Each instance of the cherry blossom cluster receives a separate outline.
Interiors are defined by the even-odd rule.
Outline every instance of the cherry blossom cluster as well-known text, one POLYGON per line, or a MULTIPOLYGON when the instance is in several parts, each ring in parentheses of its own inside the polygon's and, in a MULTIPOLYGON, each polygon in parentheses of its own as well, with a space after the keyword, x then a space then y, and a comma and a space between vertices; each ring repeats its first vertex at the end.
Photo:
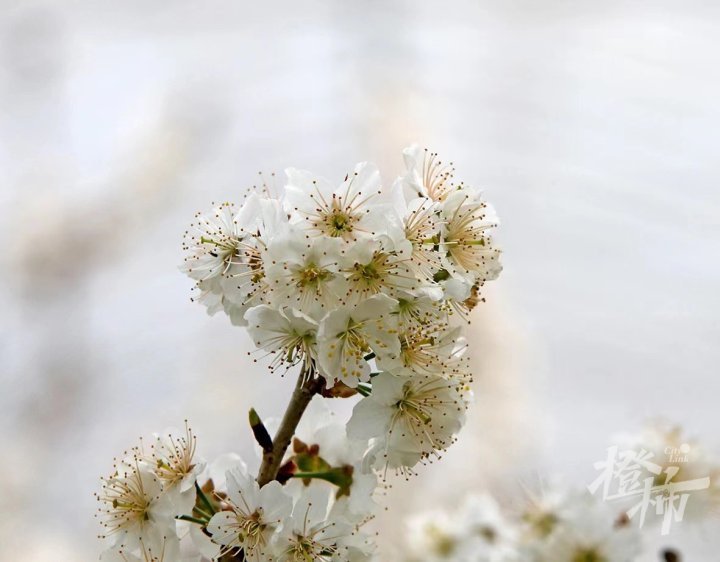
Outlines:
POLYGON ((195 297, 212 315, 222 310, 234 325, 245 327, 257 348, 254 361, 266 361, 272 374, 295 370, 298 382, 273 437, 256 411, 249 411, 250 428, 259 448, 258 466, 235 457, 207 465, 195 457, 195 438, 188 429, 182 437, 165 436, 155 439, 148 452, 140 445, 123 456, 98 494, 104 536, 112 542, 102 560, 146 561, 211 560, 358 562, 373 558, 374 546, 364 527, 373 517, 376 495, 389 470, 410 476, 417 465, 437 457, 457 439, 471 395, 471 374, 462 332, 471 311, 482 301, 482 286, 500 274, 499 253, 490 236, 498 221, 479 191, 455 180, 453 167, 440 161, 437 155, 413 146, 403 152, 407 170, 389 186, 383 185, 376 167, 361 162, 336 185, 307 171, 288 169, 282 189, 258 188, 244 195, 242 204, 221 203, 207 214, 198 214, 184 237, 182 270, 195 281, 195 297), (357 399, 350 420, 339 419, 327 406, 327 399, 357 399))
MULTIPOLYGON (((210 214, 199 213, 185 236, 185 272, 197 282, 198 298, 212 314, 223 309, 235 325, 248 326, 269 315, 262 308, 247 316, 249 309, 264 305, 277 313, 277 323, 299 324, 302 333, 320 331, 328 314, 335 311, 331 325, 337 324, 367 299, 381 294, 395 301, 379 298, 375 306, 377 318, 389 309, 410 328, 439 322, 448 306, 460 310, 474 308, 481 285, 499 275, 499 251, 492 245, 491 232, 498 222, 494 212, 476 189, 453 181, 453 168, 440 162, 436 155, 412 146, 403 152, 408 171, 388 188, 382 186, 378 169, 370 163, 361 163, 337 185, 310 172, 293 169, 286 170, 287 182, 279 195, 270 196, 268 189, 251 191, 240 208, 231 203, 219 204, 210 214)), ((307 360, 320 360, 333 377, 350 381, 362 380, 368 372, 354 353, 327 355, 332 342, 325 334, 313 347, 300 349, 307 360)), ((391 359, 398 354, 394 347, 381 346, 382 356, 391 359)), ((384 344, 391 327, 372 331, 384 344)))
POLYGON ((153 436, 151 445, 148 449, 142 444, 127 451, 116 461, 112 475, 102 479, 100 492, 96 495, 99 502, 98 515, 103 531, 99 538, 107 539, 112 547, 101 555, 102 561, 161 561, 180 560, 178 517, 193 513, 196 500, 197 478, 205 469, 205 463, 195 458, 196 438, 187 427, 184 434, 165 433, 153 436))
POLYGON ((363 444, 346 439, 343 425, 319 399, 311 405, 297 428, 292 450, 286 453, 286 466, 293 469, 261 487, 243 460, 235 454, 226 455, 209 464, 196 456, 196 438, 189 428, 182 434, 170 432, 154 436, 148 450, 142 445, 133 448, 116 462, 112 475, 102 479, 99 501, 98 516, 103 529, 101 537, 111 544, 100 558, 103 562, 198 562, 208 560, 229 560, 302 562, 310 560, 333 562, 370 560, 375 547, 361 527, 371 518, 375 505, 373 494, 378 481, 373 473, 362 474, 359 469, 363 444))
MULTIPOLYGON (((694 489, 683 508, 682 522, 697 523, 713 518, 720 512, 720 457, 704 443, 686 434, 682 427, 663 419, 655 419, 638 431, 622 433, 615 436, 612 440, 620 458, 630 451, 645 459, 647 467, 652 467, 653 472, 646 468, 645 476, 653 476, 653 485, 679 484, 676 494, 681 494, 682 483, 695 482, 694 489)), ((633 498, 619 502, 622 507, 629 509, 638 502, 633 498)))
POLYGON ((557 489, 527 502, 515 517, 509 517, 501 511, 495 499, 487 494, 472 495, 454 512, 438 510, 421 513, 408 520, 406 537, 407 555, 399 558, 404 562, 573 562, 581 561, 614 562, 633 562, 642 549, 641 535, 622 515, 586 492, 557 489))
POLYGON ((471 376, 465 355, 466 344, 460 324, 479 301, 482 285, 500 274, 499 253, 490 236, 498 221, 493 210, 476 189, 454 180, 452 166, 443 164, 435 154, 414 146, 404 150, 406 172, 386 189, 375 166, 361 162, 338 185, 304 170, 288 169, 283 190, 277 197, 253 191, 239 208, 226 202, 207 215, 199 215, 185 237, 184 271, 196 281, 197 298, 212 314, 223 309, 234 324, 246 326, 258 349, 272 357, 270 368, 285 370, 299 364, 304 372, 323 377, 331 389, 349 388, 366 396, 358 405, 347 429, 351 437, 370 439, 376 465, 403 469, 449 446, 463 423, 471 376))
MULTIPOLYGON (((617 463, 607 475, 620 480, 628 493, 623 497, 606 498, 598 492, 597 482, 582 490, 571 489, 556 483, 538 494, 526 490, 526 500, 506 502, 506 509, 501 510, 496 500, 488 494, 471 495, 455 510, 434 509, 407 518, 403 554, 396 557, 403 562, 632 562, 649 556, 656 560, 654 553, 643 553, 644 532, 661 536, 668 516, 677 525, 695 525, 712 519, 720 504, 720 460, 696 440, 688 438, 679 427, 663 421, 656 421, 637 431, 616 436, 608 452, 618 452, 617 463), (642 492, 648 484, 664 490, 655 490, 646 500, 642 492), (650 512, 644 519, 641 510, 645 500, 650 512), (693 496, 681 498, 683 491, 693 496)), ((658 554, 661 560, 683 560, 677 550, 668 549, 658 554)))

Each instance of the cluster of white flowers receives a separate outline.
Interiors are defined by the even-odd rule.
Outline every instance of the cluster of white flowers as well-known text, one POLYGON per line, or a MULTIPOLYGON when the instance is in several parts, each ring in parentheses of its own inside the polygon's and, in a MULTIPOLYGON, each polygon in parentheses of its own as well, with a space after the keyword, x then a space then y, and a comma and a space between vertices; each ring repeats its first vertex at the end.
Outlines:
POLYGON ((493 210, 476 189, 453 181, 453 169, 438 160, 437 155, 412 146, 404 151, 407 171, 386 190, 374 165, 362 162, 337 185, 308 172, 289 168, 283 192, 275 197, 253 192, 239 209, 226 202, 207 215, 199 215, 186 235, 184 271, 197 282, 198 300, 206 305, 211 314, 224 309, 234 324, 246 326, 257 347, 271 357, 271 370, 301 365, 304 371, 324 378, 329 388, 340 384, 366 395, 357 406, 348 427, 349 437, 370 440, 369 465, 405 470, 451 445, 463 423, 471 377, 465 355, 466 344, 460 323, 479 301, 482 285, 500 274, 499 252, 489 235, 498 222, 493 210))
POLYGON ((331 485, 318 481, 306 486, 301 480, 294 480, 283 486, 279 481, 272 481, 261 488, 255 478, 248 473, 243 465, 226 472, 226 491, 222 500, 222 510, 214 514, 206 526, 213 542, 221 546, 219 554, 243 552, 245 560, 260 561, 303 562, 309 560, 327 561, 368 560, 373 545, 358 528, 362 521, 350 508, 350 502, 344 498, 338 498, 331 485))
POLYGON ((155 436, 148 452, 143 446, 134 447, 115 463, 114 471, 109 477, 103 478, 100 492, 96 495, 99 502, 98 514, 103 530, 101 537, 110 541, 112 546, 101 556, 101 560, 154 561, 168 561, 180 560, 180 544, 178 530, 178 517, 192 512, 196 502, 196 479, 206 466, 203 462, 195 459, 196 438, 187 426, 185 433, 178 437, 169 432, 155 436))
MULTIPOLYGON (((700 522, 720 512, 720 459, 699 441, 686 435, 682 428, 667 421, 658 419, 648 424, 639 431, 615 436, 614 443, 618 446, 620 454, 626 451, 631 451, 659 469, 656 474, 646 471, 644 475, 654 477, 653 486, 660 486, 675 483, 707 481, 707 486, 703 483, 698 489, 692 490, 692 496, 683 508, 683 521, 700 522)), ((630 508, 637 501, 632 498, 620 505, 630 508)), ((662 522, 660 517, 647 518, 650 524, 662 522)))
MULTIPOLYGON (((529 493, 529 500, 519 507, 512 501, 504 516, 493 498, 487 494, 472 496, 456 511, 435 510, 419 514, 407 520, 405 562, 632 562, 642 555, 643 531, 659 533, 658 525, 671 513, 676 523, 691 524, 707 521, 720 504, 720 461, 698 442, 684 435, 682 429, 663 421, 650 423, 640 431, 616 436, 608 453, 619 462, 608 474, 629 492, 608 498, 598 493, 595 483, 580 492, 556 486, 538 496, 529 493), (647 479, 659 495, 646 498, 656 517, 640 518, 637 507, 645 500, 641 493, 647 479), (692 497, 678 498, 682 492, 692 493, 692 497)), ((661 553, 664 560, 680 560, 679 552, 670 549, 661 553)), ((596 464, 603 470, 608 466, 602 461, 596 464)))
POLYGON ((234 455, 222 457, 210 465, 195 456, 196 438, 188 428, 181 438, 168 433, 155 437, 148 453, 142 445, 131 449, 117 462, 112 475, 102 479, 98 512, 103 530, 102 538, 109 540, 110 546, 101 556, 101 561, 198 562, 202 560, 232 560, 298 562, 313 560, 324 562, 362 561, 371 559, 374 546, 360 528, 372 517, 376 479, 373 474, 353 474, 356 467, 349 463, 359 458, 358 444, 345 439, 344 427, 320 401, 313 404, 297 430, 294 449, 285 456, 289 465, 298 465, 310 473, 298 471, 291 478, 272 481, 261 487, 240 458, 234 455))
POLYGON ((462 562, 500 562, 508 560, 514 560, 516 531, 503 516, 496 502, 490 495, 471 495, 455 512, 436 510, 420 513, 407 520, 407 562, 439 562, 448 560, 462 562))
POLYGON ((454 512, 436 511, 419 514, 408 521, 406 562, 630 562, 635 560, 641 549, 640 533, 619 514, 587 493, 557 492, 533 500, 522 509, 519 517, 509 518, 502 514, 496 501, 489 495, 471 496, 461 508, 454 512))
POLYGON ((197 298, 212 315, 222 309, 234 324, 246 328, 272 372, 298 369, 296 390, 273 438, 254 409, 249 413, 253 435, 263 451, 257 473, 237 458, 223 471, 196 460, 194 436, 160 438, 149 455, 136 447, 119 462, 99 494, 104 533, 113 543, 102 559, 164 561, 205 559, 294 562, 358 562, 372 559, 374 546, 362 528, 373 516, 375 493, 388 468, 408 475, 417 464, 436 457, 455 441, 465 419, 471 379, 462 329, 469 313, 481 300, 481 287, 500 273, 499 254, 490 235, 498 220, 477 189, 453 181, 453 169, 428 152, 412 146, 404 151, 406 172, 387 189, 373 164, 361 163, 337 185, 303 170, 289 169, 281 194, 272 196, 267 186, 245 196, 242 205, 220 204, 209 214, 198 214, 184 238, 185 259, 181 269, 195 281, 197 298), (359 397, 349 421, 339 419, 325 406, 325 398, 348 398, 359 397))
POLYGON ((520 561, 535 562, 575 562, 580 560, 598 562, 631 562, 636 560, 642 549, 641 533, 631 523, 623 511, 609 505, 585 491, 555 491, 533 501, 523 513, 519 547, 520 561))
MULTIPOLYGON (((278 329, 289 326, 304 334, 320 335, 304 355, 319 361, 329 376, 354 381, 365 379, 368 371, 361 368, 370 343, 377 345, 385 360, 397 359, 397 323, 402 320, 405 329, 425 327, 428 323, 441 324, 450 307, 460 310, 474 307, 483 282, 496 278, 500 270, 497 251, 489 234, 498 222, 493 210, 472 187, 452 182, 452 169, 438 161, 436 155, 412 146, 404 151, 408 171, 387 189, 382 186, 378 171, 371 163, 360 163, 338 186, 307 171, 288 169, 283 193, 276 197, 253 191, 239 208, 230 203, 223 203, 206 215, 200 213, 185 236, 185 272, 197 282, 198 298, 212 314, 223 309, 235 324, 254 326, 259 318, 267 319, 274 313, 278 329), (393 299, 376 299, 372 315, 365 313, 362 319, 369 327, 335 353, 330 353, 338 338, 326 331, 366 308, 363 303, 378 294, 393 299), (261 305, 270 306, 269 311, 256 310, 248 316, 248 310, 261 305), (328 322, 327 315, 336 312, 328 322)), ((258 339, 273 352, 281 345, 264 337, 258 339)), ((287 360, 293 364, 297 358, 293 354, 287 360)))

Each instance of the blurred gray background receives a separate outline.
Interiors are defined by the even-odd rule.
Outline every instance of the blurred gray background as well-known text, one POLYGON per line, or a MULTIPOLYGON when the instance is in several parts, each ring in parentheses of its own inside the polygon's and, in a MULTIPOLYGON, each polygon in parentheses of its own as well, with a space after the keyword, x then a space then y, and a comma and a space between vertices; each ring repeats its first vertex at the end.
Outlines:
MULTIPOLYGON (((636 429, 650 416, 675 420, 720 454, 717 408, 720 322, 720 167, 720 7, 713 1, 590 2, 557 0, 420 2, 407 0, 339 2, 136 1, 4 1, 0 3, 0 318, 1 391, 0 396, 0 559, 37 562, 93 560, 99 549, 93 492, 116 456, 140 435, 191 420, 206 458, 230 450, 252 456, 244 416, 252 404, 265 416, 278 415, 290 385, 247 363, 248 338, 221 316, 211 318, 189 301, 191 282, 179 273, 181 236, 193 213, 219 200, 230 200, 258 180, 258 174, 297 165, 339 180, 357 160, 375 160, 388 184, 402 169, 401 149, 415 140, 455 162, 460 178, 483 188, 501 215, 505 270, 474 317, 472 332, 478 402, 465 435, 444 461, 388 494, 389 526, 404 512, 454 502, 469 486, 512 497, 514 489, 554 475, 580 487, 590 483, 612 433, 636 429)), ((648 562, 659 545, 678 545, 696 562, 718 558, 717 520, 709 530, 677 525, 671 537, 649 544, 648 562)))

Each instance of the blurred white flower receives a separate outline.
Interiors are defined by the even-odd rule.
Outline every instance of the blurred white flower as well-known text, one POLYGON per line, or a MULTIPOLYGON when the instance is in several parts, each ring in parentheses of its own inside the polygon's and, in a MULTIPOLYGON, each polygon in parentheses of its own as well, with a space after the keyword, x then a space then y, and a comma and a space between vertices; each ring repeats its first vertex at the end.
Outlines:
MULTIPOLYGON (((709 486, 699 489, 693 490, 683 509, 682 517, 683 521, 697 522, 706 520, 708 516, 717 512, 720 507, 720 458, 716 455, 712 455, 702 443, 686 435, 681 427, 672 424, 665 420, 656 420, 635 433, 626 433, 616 436, 615 441, 619 447, 621 454, 628 451, 640 456, 659 468, 659 473, 655 474, 645 471, 640 481, 639 486, 645 477, 653 477, 653 487, 669 484, 709 479, 709 486)), ((629 509, 640 500, 636 496, 620 504, 629 509)), ((648 517, 643 521, 647 524, 663 522, 663 517, 648 517)))
POLYGON ((459 507, 447 510, 437 509, 418 514, 407 521, 408 530, 406 536, 407 553, 404 559, 408 562, 628 562, 635 561, 642 547, 639 532, 628 524, 627 518, 618 517, 618 513, 588 494, 564 491, 550 493, 544 500, 534 500, 520 518, 508 519, 502 514, 496 501, 487 494, 471 494, 459 507))
POLYGON ((548 538, 533 550, 533 560, 537 562, 576 562, 580 561, 605 562, 633 562, 640 553, 642 546, 639 531, 618 517, 618 513, 602 503, 593 500, 588 494, 574 496, 571 504, 565 506, 565 511, 562 519, 548 538))
POLYGON ((548 490, 544 490, 542 494, 537 495, 530 493, 529 501, 522 511, 520 518, 520 530, 523 540, 529 544, 533 544, 537 541, 543 541, 552 535, 567 515, 567 509, 573 505, 573 496, 570 492, 559 487, 553 487, 548 490))
POLYGON ((408 529, 407 544, 409 551, 407 559, 412 562, 439 562, 443 561, 462 562, 509 562, 517 560, 516 543, 516 532, 512 525, 503 517, 496 502, 490 495, 472 495, 453 513, 438 510, 421 513, 408 520, 408 529))

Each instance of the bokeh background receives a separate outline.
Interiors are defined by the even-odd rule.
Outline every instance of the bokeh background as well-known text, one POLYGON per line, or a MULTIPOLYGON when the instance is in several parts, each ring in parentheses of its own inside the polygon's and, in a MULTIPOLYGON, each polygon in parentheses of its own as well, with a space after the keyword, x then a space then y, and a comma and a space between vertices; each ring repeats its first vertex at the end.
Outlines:
MULTIPOLYGON (((471 334, 477 377, 477 406, 459 444, 418 478, 393 487, 382 526, 399 528, 403 513, 456 501, 470 487, 512 498, 518 488, 553 478, 581 487, 590 483, 611 436, 659 415, 679 423, 719 454, 720 226, 720 7, 716 2, 516 0, 297 2, 70 0, 41 2, 4 0, 0 4, 0 364, 0 559, 37 562, 93 560, 99 551, 93 492, 114 457, 143 434, 191 420, 206 458, 230 450, 252 456, 244 416, 252 404, 265 416, 277 415, 292 383, 271 377, 247 360, 248 338, 221 316, 211 318, 189 300, 191 283, 176 270, 181 260, 181 235, 193 213, 259 182, 258 171, 279 172, 292 164, 338 179, 358 160, 375 160, 388 183, 402 170, 401 149, 415 140, 453 160, 463 180, 484 188, 501 215, 505 271, 475 314, 471 334)), ((694 561, 715 560, 720 544, 715 520, 709 529, 677 524, 672 535, 649 545, 648 562, 664 544, 678 546, 694 561)), ((392 552, 394 533, 386 533, 385 552, 392 552)))

